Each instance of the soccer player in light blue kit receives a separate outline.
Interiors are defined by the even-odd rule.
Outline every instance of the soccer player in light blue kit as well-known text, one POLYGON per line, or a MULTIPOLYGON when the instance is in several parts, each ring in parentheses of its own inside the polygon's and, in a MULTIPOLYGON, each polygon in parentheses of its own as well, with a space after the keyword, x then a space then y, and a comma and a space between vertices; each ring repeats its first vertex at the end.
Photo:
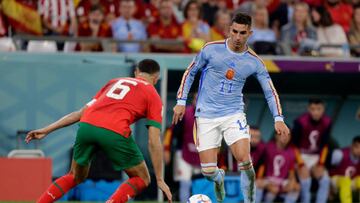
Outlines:
POLYGON ((274 118, 274 126, 277 133, 281 140, 286 140, 289 135, 289 130, 284 122, 281 108, 279 98, 263 62, 247 45, 247 40, 251 34, 251 17, 245 14, 239 13, 234 16, 230 29, 230 37, 226 40, 211 42, 206 44, 187 69, 184 74, 177 95, 177 104, 174 108, 173 123, 175 124, 184 117, 186 99, 195 76, 197 72, 201 70, 202 72, 199 84, 197 105, 196 106, 196 133, 194 139, 200 157, 202 174, 209 180, 215 182, 215 191, 218 202, 222 202, 225 197, 224 180, 224 171, 217 168, 217 156, 221 142, 223 137, 238 162, 238 166, 241 172, 241 187, 245 202, 255 202, 255 175, 250 156, 250 138, 249 129, 244 112, 244 107, 242 90, 247 77, 254 74, 260 83, 263 90, 270 109, 274 118))

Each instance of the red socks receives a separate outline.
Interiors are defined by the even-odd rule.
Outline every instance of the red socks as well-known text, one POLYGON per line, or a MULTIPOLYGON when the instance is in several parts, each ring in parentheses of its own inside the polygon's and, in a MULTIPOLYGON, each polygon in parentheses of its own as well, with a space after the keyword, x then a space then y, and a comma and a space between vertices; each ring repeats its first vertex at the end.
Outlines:
MULTIPOLYGON (((59 199, 67 192, 71 189, 76 186, 74 175, 68 174, 59 178, 52 183, 49 187, 40 197, 37 201, 37 203, 51 203, 59 199)), ((106 203, 126 203, 129 199, 133 198, 143 190, 146 186, 144 181, 139 177, 134 177, 127 180, 127 181, 120 185, 118 189, 115 192, 109 199, 106 203)))
POLYGON ((115 192, 109 199, 106 203, 124 203, 128 201, 129 199, 133 198, 138 194, 145 188, 146 188, 145 182, 139 177, 134 177, 130 178, 122 184, 119 187, 115 192))
POLYGON ((51 203, 59 199, 67 192, 76 185, 74 175, 70 174, 68 174, 59 178, 52 183, 49 187, 40 197, 37 201, 37 203, 51 203))

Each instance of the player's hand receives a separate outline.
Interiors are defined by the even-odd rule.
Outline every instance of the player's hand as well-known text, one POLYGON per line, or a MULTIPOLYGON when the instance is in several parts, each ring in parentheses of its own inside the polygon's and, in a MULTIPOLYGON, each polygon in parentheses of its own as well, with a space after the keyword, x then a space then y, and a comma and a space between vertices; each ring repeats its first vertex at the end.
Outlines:
POLYGON ((186 109, 185 105, 176 105, 173 109, 174 112, 173 117, 172 124, 176 125, 179 121, 181 121, 185 113, 185 107, 186 109))
POLYGON ((167 198, 169 203, 172 203, 172 194, 168 186, 164 181, 165 180, 157 180, 157 184, 159 188, 160 189, 164 192, 167 198))
POLYGON ((46 129, 44 128, 40 129, 39 129, 31 131, 28 133, 25 139, 25 142, 28 143, 32 140, 35 139, 41 139, 45 137, 48 133, 46 129))
POLYGON ((280 140, 282 143, 286 143, 288 140, 290 135, 290 131, 289 129, 283 121, 276 121, 274 125, 275 129, 276 132, 279 137, 280 135, 280 140))

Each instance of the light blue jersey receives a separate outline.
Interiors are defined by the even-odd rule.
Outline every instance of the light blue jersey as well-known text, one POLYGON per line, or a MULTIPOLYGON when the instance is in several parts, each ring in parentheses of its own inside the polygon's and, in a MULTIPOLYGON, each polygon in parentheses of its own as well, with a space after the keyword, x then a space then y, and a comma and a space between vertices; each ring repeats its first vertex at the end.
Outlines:
POLYGON ((282 112, 278 95, 274 87, 271 79, 266 69, 263 61, 256 55, 254 51, 249 48, 244 52, 238 53, 232 52, 227 45, 225 40, 210 42, 205 45, 184 73, 177 95, 177 104, 181 105, 185 105, 188 94, 196 74, 200 69, 202 72, 199 84, 197 105, 195 117, 212 118, 222 117, 244 112, 244 105, 242 92, 247 76, 255 75, 263 90, 268 104, 275 121, 283 121, 282 112))

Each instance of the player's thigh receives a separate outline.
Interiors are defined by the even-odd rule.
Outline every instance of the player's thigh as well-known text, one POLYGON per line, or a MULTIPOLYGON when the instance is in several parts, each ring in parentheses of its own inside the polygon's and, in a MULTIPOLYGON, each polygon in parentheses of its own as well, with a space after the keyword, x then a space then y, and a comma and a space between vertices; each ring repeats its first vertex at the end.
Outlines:
POLYGON ((230 146, 231 151, 236 160, 239 162, 249 161, 251 159, 250 154, 250 139, 246 138, 244 138, 239 140, 238 140, 230 146))
POLYGON ((310 169, 306 167, 308 166, 304 165, 298 169, 298 174, 300 179, 306 179, 310 177, 310 169))
POLYGON ((177 181, 190 181, 192 177, 194 167, 183 159, 181 150, 177 150, 179 151, 176 151, 174 159, 174 174, 173 172, 174 180, 177 181))
POLYGON ((94 134, 94 126, 90 125, 86 123, 79 123, 79 128, 77 132, 75 143, 73 149, 73 158, 76 163, 81 166, 88 166, 96 150, 96 146, 95 141, 96 138, 94 134))
POLYGON ((244 113, 239 113, 230 116, 225 120, 224 121, 221 126, 221 129, 224 135, 225 140, 228 146, 230 146, 232 153, 238 162, 239 161, 246 161, 250 159, 250 140, 249 127, 247 123, 246 118, 244 113))
POLYGON ((336 192, 334 193, 338 192, 339 185, 339 181, 341 177, 337 175, 333 175, 335 176, 331 176, 330 180, 330 184, 332 191, 336 192))
POLYGON ((211 148, 213 149, 209 149, 202 151, 200 151, 199 154, 200 161, 202 164, 211 163, 217 163, 217 158, 220 148, 211 148))
POLYGON ((133 167, 138 165, 145 160, 144 159, 143 156, 135 141, 132 136, 128 137, 125 137, 110 130, 102 129, 102 133, 98 133, 98 138, 97 138, 100 148, 105 152, 107 156, 111 161, 114 169, 118 171, 133 167))
POLYGON ((194 142, 196 146, 199 153, 201 154, 201 152, 209 150, 218 148, 221 146, 222 136, 220 131, 219 126, 222 122, 218 120, 220 119, 197 118, 196 118, 194 134, 194 142))

